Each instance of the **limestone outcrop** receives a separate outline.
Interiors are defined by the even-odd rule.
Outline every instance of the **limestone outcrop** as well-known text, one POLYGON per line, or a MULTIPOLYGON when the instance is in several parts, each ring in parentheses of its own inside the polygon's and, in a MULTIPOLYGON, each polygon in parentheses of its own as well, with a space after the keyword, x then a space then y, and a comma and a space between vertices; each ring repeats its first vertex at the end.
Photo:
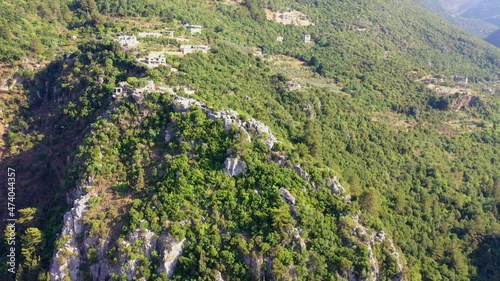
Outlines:
POLYGON ((174 112, 185 112, 189 111, 191 107, 196 106, 200 107, 207 115, 211 120, 222 120, 225 129, 229 130, 233 125, 247 133, 249 142, 251 137, 251 136, 262 139, 270 149, 272 148, 277 141, 277 139, 273 134, 267 125, 254 119, 250 119, 245 121, 242 120, 237 112, 232 110, 225 110, 217 111, 210 109, 203 103, 195 100, 195 99, 176 96, 173 107, 174 112))
POLYGON ((296 199, 288 190, 283 187, 282 186, 279 190, 280 193, 284 201, 292 205, 295 205, 296 203, 296 199))
POLYGON ((224 161, 224 166, 223 171, 227 174, 233 177, 242 175, 243 174, 247 172, 247 163, 239 158, 235 158, 229 157, 224 161))
POLYGON ((64 280, 67 275, 73 280, 78 280, 79 270, 81 264, 80 251, 80 244, 77 239, 84 234, 84 225, 83 218, 87 209, 87 202, 94 196, 90 193, 87 193, 74 201, 73 208, 64 215, 64 225, 59 239, 65 240, 63 247, 57 250, 53 257, 50 268, 50 272, 51 280, 57 281, 58 280, 64 280))
POLYGON ((186 241, 186 239, 179 241, 163 233, 158 240, 159 249, 161 254, 161 260, 160 265, 158 271, 159 274, 165 273, 169 279, 171 278, 174 272, 176 264, 177 264, 178 260, 182 254, 186 241))

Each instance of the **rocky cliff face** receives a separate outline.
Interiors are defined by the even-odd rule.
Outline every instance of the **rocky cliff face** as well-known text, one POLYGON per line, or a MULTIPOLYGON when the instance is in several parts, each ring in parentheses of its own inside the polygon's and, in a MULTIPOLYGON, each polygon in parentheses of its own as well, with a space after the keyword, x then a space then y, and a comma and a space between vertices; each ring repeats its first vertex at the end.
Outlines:
POLYGON ((374 249, 377 245, 383 243, 387 238, 389 245, 389 250, 391 253, 391 262, 395 262, 398 269, 398 273, 396 277, 391 280, 396 281, 406 280, 403 274, 403 265, 401 260, 392 240, 386 236, 385 231, 371 231, 363 225, 360 219, 360 214, 359 212, 352 216, 354 223, 354 227, 351 232, 358 238, 360 242, 366 245, 368 252, 368 256, 371 269, 368 273, 368 279, 360 278, 352 274, 352 272, 348 274, 349 281, 375 281, 380 280, 380 271, 381 269, 379 261, 375 256, 374 249))
POLYGON ((232 110, 215 111, 209 108, 203 103, 195 100, 191 98, 187 98, 176 96, 176 100, 174 103, 174 112, 187 112, 193 106, 198 106, 206 113, 208 117, 214 120, 222 120, 223 123, 226 130, 230 130, 231 126, 236 126, 246 132, 249 142, 251 137, 251 136, 262 139, 270 149, 278 141, 267 125, 254 119, 250 119, 246 121, 242 121, 237 112, 232 110))
POLYGON ((69 276, 70 280, 82 280, 84 275, 90 273, 91 280, 107 280, 112 276, 121 276, 128 280, 134 280, 142 275, 136 271, 140 261, 136 256, 141 256, 150 260, 154 251, 159 254, 158 275, 165 275, 168 279, 173 275, 175 267, 186 243, 185 239, 179 241, 171 236, 166 232, 158 235, 148 229, 137 229, 129 234, 125 240, 119 242, 117 260, 109 260, 108 252, 115 241, 110 237, 100 240, 90 236, 88 230, 83 223, 88 201, 93 197, 93 193, 88 193, 75 200, 74 206, 64 217, 64 226, 60 237, 65 240, 64 246, 56 251, 51 264, 50 271, 51 280, 66 280, 69 276), (140 245, 138 250, 131 255, 130 249, 140 245), (89 253, 95 253, 94 260, 89 260, 89 253), (84 267, 90 264, 89 272, 85 272, 84 267))
MULTIPOLYGON (((108 280, 113 276, 133 280, 142 276, 136 270, 140 262, 138 258, 131 256, 130 249, 139 247, 133 256, 142 256, 149 260, 154 252, 159 253, 158 275, 165 276, 169 278, 173 275, 177 261, 182 252, 186 239, 179 241, 169 235, 168 231, 163 231, 160 236, 148 229, 137 229, 128 234, 123 241, 117 242, 115 237, 96 237, 91 234, 89 226, 84 224, 84 219, 89 209, 89 202, 98 196, 94 190, 92 183, 93 179, 89 177, 85 184, 81 185, 66 197, 69 203, 73 202, 73 208, 65 214, 63 228, 59 237, 59 244, 63 245, 54 253, 49 272, 51 280, 82 280, 89 277, 93 280, 108 280), (118 249, 115 260, 111 260, 107 253, 113 249, 118 249)), ((103 117, 107 118, 116 107, 117 102, 113 102, 103 117)), ((91 137, 94 133, 95 124, 92 124, 91 137)))
POLYGON ((229 157, 225 160, 224 165, 224 169, 223 169, 225 173, 233 177, 235 176, 239 176, 247 172, 247 164, 242 160, 238 158, 229 157))
MULTIPOLYGON (((63 247, 57 250, 53 258, 50 268, 50 272, 51 280, 64 280, 65 276, 70 276, 72 280, 78 280, 80 264, 82 263, 80 258, 82 250, 82 245, 78 240, 84 233, 83 217, 84 217, 89 199, 93 197, 92 193, 88 193, 74 200, 73 208, 64 215, 64 224, 60 238, 64 243, 63 247)), ((78 190, 83 191, 80 187, 78 190)))
POLYGON ((182 253, 186 240, 184 239, 179 241, 169 236, 165 234, 160 237, 159 242, 159 247, 161 255, 161 261, 158 274, 166 273, 168 278, 172 277, 176 265, 178 260, 182 253))

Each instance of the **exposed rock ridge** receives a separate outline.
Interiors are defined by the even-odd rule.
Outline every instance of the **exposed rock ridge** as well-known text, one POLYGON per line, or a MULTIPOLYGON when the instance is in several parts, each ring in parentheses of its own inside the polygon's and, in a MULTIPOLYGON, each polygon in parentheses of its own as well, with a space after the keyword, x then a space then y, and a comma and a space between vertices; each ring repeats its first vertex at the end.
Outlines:
POLYGON ((246 121, 242 121, 238 112, 231 110, 225 110, 217 111, 210 109, 203 103, 191 98, 186 98, 175 95, 175 100, 173 108, 175 112, 187 112, 191 107, 196 106, 200 107, 207 115, 210 119, 217 120, 222 120, 225 129, 229 130, 232 126, 236 126, 248 134, 249 141, 251 136, 262 139, 270 149, 271 149, 278 140, 273 134, 268 126, 261 122, 254 119, 250 119, 246 121))
MULTIPOLYGON (((400 259, 400 256, 396 249, 392 240, 386 237, 385 231, 374 232, 368 235, 369 230, 360 222, 359 212, 352 216, 355 226, 352 232, 358 239, 361 242, 367 246, 368 254, 368 258, 371 266, 368 278, 365 279, 355 276, 353 272, 347 272, 348 281, 375 281, 380 280, 380 264, 374 254, 373 248, 376 243, 382 243, 387 239, 389 243, 392 261, 396 262, 399 274, 392 281, 398 281, 407 280, 403 273, 403 265, 400 259), (367 235, 370 238, 366 239, 367 235)), ((300 165, 293 165, 285 154, 281 153, 271 152, 269 160, 277 163, 280 167, 284 167, 292 169, 304 180, 309 183, 312 187, 316 189, 316 183, 310 177, 308 172, 300 165)), ((346 203, 351 203, 351 196, 341 184, 337 176, 331 178, 324 178, 326 187, 333 193, 343 198, 346 203)), ((289 205, 295 217, 297 213, 295 207, 296 199, 289 191, 282 187, 279 191, 284 201, 289 205)), ((297 242, 300 250, 305 249, 305 245, 295 229, 293 235, 297 242)))
POLYGON ((356 235, 360 242, 361 242, 367 246, 369 260, 371 268, 366 279, 357 277, 351 272, 348 273, 348 281, 376 281, 380 280, 380 266, 379 262, 375 256, 373 249, 376 244, 384 242, 387 238, 390 246, 391 256, 393 262, 396 262, 398 270, 398 274, 392 281, 398 281, 407 280, 403 273, 403 266, 399 258, 399 254, 396 249, 392 240, 386 237, 385 231, 381 231, 369 233, 368 228, 363 225, 359 219, 359 212, 352 217, 354 222, 354 228, 351 232, 356 235), (370 237, 367 240, 366 237, 370 237))
POLYGON ((79 269, 81 262, 81 246, 78 240, 84 233, 84 229, 83 218, 87 209, 87 202, 95 195, 91 193, 88 193, 77 199, 74 202, 73 208, 64 215, 64 225, 62 230, 60 239, 64 239, 65 241, 64 246, 60 249, 57 250, 53 257, 50 268, 50 278, 55 281, 60 280, 64 280, 68 274, 72 280, 78 280, 79 269))
MULTIPOLYGON (((399 274, 392 281, 398 281, 407 280, 403 273, 403 265, 400 259, 400 256, 396 249, 392 240, 386 237, 385 231, 374 232, 368 235, 369 229, 360 223, 359 212, 351 216, 354 222, 354 228, 351 233, 357 237, 359 241, 367 246, 368 253, 368 257, 370 264, 370 270, 366 279, 357 277, 352 271, 346 273, 347 277, 349 281, 376 281, 380 280, 380 266, 379 262, 375 256, 373 249, 376 243, 381 243, 388 239, 390 247, 392 261, 396 262, 399 274)), ((281 152, 271 152, 268 160, 277 163, 280 167, 293 169, 303 180, 307 182, 315 189, 319 188, 306 170, 300 164, 296 165, 290 162, 286 154, 281 152)), ((351 204, 351 196, 340 182, 336 175, 332 178, 324 178, 326 187, 333 193, 341 197, 346 203, 351 204)), ((296 200, 294 196, 285 188, 281 187, 279 191, 283 200, 288 204, 295 218, 297 217, 296 200)), ((295 229, 291 234, 295 239, 300 251, 304 250, 306 246, 305 242, 300 237, 300 233, 295 229)))
MULTIPOLYGON (((81 239, 85 237, 84 217, 88 208, 87 203, 93 198, 97 196, 92 190, 93 177, 89 175, 85 184, 77 184, 77 188, 65 197, 69 204, 73 199, 73 208, 64 215, 64 224, 59 239, 65 241, 63 247, 55 250, 51 263, 49 273, 51 280, 64 280, 68 276, 73 280, 80 280, 80 266, 85 260, 84 256, 89 247, 85 247, 88 243, 87 239, 81 239)), ((112 103, 102 117, 106 120, 111 112, 116 108, 116 104, 112 103)), ((95 134, 95 122, 90 127, 89 137, 95 134)))
POLYGON ((179 259, 182 254, 184 247, 186 243, 186 239, 179 241, 163 233, 158 240, 159 248, 161 255, 161 259, 160 266, 158 270, 158 274, 166 273, 167 277, 171 278, 174 272, 175 267, 179 259))
POLYGON ((223 171, 229 175, 233 177, 235 176, 239 176, 247 172, 247 166, 246 162, 245 162, 239 158, 228 157, 224 162, 224 166, 223 171))

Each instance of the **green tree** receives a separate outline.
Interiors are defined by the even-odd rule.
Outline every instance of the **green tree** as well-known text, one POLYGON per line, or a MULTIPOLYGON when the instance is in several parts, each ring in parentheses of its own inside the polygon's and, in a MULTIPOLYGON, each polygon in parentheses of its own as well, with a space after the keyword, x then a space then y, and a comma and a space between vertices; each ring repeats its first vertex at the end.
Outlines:
POLYGON ((20 209, 19 212, 20 218, 19 216, 18 222, 21 224, 32 224, 33 219, 34 220, 37 210, 36 208, 32 207, 28 208, 20 209))
POLYGON ((30 227, 25 232, 21 237, 21 253, 24 260, 21 265, 23 274, 23 280, 31 280, 38 276, 38 271, 40 264, 40 257, 38 253, 41 245, 42 239, 42 233, 38 228, 30 227))
POLYGON ((380 198, 378 193, 375 189, 371 188, 370 190, 364 191, 360 198, 360 206, 364 213, 371 217, 377 217, 380 209, 380 198))

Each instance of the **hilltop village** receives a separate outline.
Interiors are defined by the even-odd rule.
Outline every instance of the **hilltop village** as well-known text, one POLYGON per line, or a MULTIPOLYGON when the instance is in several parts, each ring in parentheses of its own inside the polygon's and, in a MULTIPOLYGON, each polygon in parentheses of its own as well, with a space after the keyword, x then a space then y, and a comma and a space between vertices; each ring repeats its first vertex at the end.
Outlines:
MULTIPOLYGON (((167 28, 145 29, 136 33, 126 32, 117 35, 113 38, 121 47, 123 51, 131 52, 135 55, 138 62, 150 68, 156 68, 162 66, 167 67, 171 74, 179 72, 177 69, 168 64, 167 60, 168 56, 175 56, 180 57, 195 53, 207 54, 211 49, 208 43, 200 38, 204 28, 202 25, 193 25, 188 23, 172 28, 167 28)), ((126 93, 130 94, 137 99, 141 95, 146 92, 167 92, 173 94, 181 91, 185 94, 190 95, 197 91, 191 89, 189 85, 182 87, 171 87, 167 85, 155 85, 153 81, 145 80, 140 84, 143 86, 135 86, 122 80, 113 91, 113 99, 121 99, 126 93)), ((293 25, 305 27, 314 25, 303 12, 293 10, 278 12, 274 12, 270 10, 266 10, 267 20, 286 25, 293 25)), ((285 88, 289 91, 300 90, 301 86, 298 82, 293 79, 286 83, 285 88)), ((298 39, 304 44, 313 44, 310 34, 303 33, 298 39)), ((252 47, 251 52, 254 56, 263 57, 266 55, 260 47, 252 47)), ((276 42, 281 43, 288 39, 283 36, 276 36, 276 42)), ((271 56, 271 60, 280 58, 271 56)))

